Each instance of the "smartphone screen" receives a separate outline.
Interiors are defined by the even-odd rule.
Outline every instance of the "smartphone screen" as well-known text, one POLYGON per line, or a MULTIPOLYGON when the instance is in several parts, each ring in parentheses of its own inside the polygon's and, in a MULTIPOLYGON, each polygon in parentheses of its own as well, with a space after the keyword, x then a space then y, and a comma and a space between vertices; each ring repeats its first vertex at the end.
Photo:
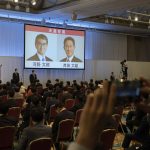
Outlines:
POLYGON ((116 93, 117 97, 126 97, 130 96, 131 97, 135 97, 139 96, 140 92, 140 81, 136 80, 132 81, 128 81, 120 82, 119 81, 115 84, 117 84, 117 92, 116 93))

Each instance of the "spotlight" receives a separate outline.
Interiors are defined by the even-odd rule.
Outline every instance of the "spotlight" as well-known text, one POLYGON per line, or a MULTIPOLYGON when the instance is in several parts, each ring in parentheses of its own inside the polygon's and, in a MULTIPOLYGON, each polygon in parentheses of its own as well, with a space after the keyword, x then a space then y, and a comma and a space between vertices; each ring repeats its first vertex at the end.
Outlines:
POLYGON ((14 0, 15 3, 18 3, 18 0, 14 0))
POLYGON ((36 4, 36 0, 31 0, 31 3, 34 7, 36 4))
POLYGON ((138 21, 138 16, 136 15, 134 19, 136 21, 138 21))
POLYGON ((110 23, 109 22, 108 18, 106 18, 105 21, 106 24, 110 23))
POLYGON ((10 3, 7 3, 6 8, 7 9, 11 9, 11 7, 10 3))
POLYGON ((133 27, 133 22, 131 22, 130 25, 130 27, 133 27))
POLYGON ((132 20, 132 18, 130 14, 128 17, 129 20, 132 20))
POLYGON ((19 5, 16 5, 15 8, 15 10, 19 10, 20 9, 19 5))
POLYGON ((34 9, 41 9, 43 7, 44 1, 45 0, 30 0, 30 7, 32 7, 34 9))
POLYGON ((30 13, 28 12, 30 12, 30 8, 28 7, 26 7, 26 12, 30 13))
POLYGON ((111 24, 114 24, 114 19, 112 19, 111 22, 111 24))

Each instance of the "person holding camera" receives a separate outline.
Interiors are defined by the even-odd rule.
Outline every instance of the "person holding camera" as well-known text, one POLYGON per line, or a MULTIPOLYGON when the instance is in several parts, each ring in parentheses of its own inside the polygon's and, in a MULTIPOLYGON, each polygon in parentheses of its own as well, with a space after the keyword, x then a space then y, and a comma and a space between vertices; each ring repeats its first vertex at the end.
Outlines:
POLYGON ((128 71, 128 67, 126 61, 127 60, 123 60, 123 61, 119 63, 123 66, 122 67, 123 79, 127 80, 128 74, 127 69, 128 71))

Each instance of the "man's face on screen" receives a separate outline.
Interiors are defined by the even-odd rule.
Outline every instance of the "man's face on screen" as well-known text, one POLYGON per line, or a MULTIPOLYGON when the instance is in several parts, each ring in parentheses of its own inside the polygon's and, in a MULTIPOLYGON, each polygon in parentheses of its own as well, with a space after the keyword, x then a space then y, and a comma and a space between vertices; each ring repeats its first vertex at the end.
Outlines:
POLYGON ((36 44, 35 42, 35 46, 37 50, 37 52, 41 55, 45 55, 45 53, 47 49, 48 45, 46 40, 42 39, 37 39, 36 44))
POLYGON ((67 56, 70 57, 74 54, 74 51, 75 47, 72 41, 71 40, 67 40, 65 43, 64 48, 67 56))

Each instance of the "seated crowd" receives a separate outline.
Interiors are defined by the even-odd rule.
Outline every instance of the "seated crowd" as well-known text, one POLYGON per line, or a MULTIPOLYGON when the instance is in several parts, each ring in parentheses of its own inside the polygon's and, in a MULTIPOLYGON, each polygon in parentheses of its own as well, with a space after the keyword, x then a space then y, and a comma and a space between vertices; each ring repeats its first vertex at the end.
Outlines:
POLYGON ((116 132, 125 132, 123 141, 121 141, 123 148, 128 149, 132 143, 133 140, 139 142, 142 146, 144 150, 148 150, 150 146, 150 96, 150 84, 146 79, 142 79, 143 83, 143 87, 141 89, 141 94, 138 100, 134 100, 129 97, 124 100, 118 101, 114 103, 115 96, 115 91, 113 88, 108 90, 108 80, 95 81, 95 83, 92 78, 89 83, 81 80, 80 85, 75 79, 72 83, 68 80, 65 84, 57 78, 55 84, 52 84, 50 80, 47 81, 45 89, 42 84, 38 82, 25 88, 22 82, 16 85, 9 82, 5 84, 0 84, 0 127, 12 126, 16 127, 14 144, 16 142, 14 149, 19 150, 29 150, 31 141, 44 137, 51 138, 57 150, 61 149, 60 148, 60 143, 58 139, 58 134, 60 131, 60 124, 63 120, 70 119, 75 121, 77 114, 78 110, 83 110, 82 115, 79 126, 79 133, 76 134, 75 139, 73 137, 68 141, 74 141, 76 138, 76 143, 73 143, 69 146, 68 150, 79 149, 87 150, 90 149, 103 149, 103 143, 101 140, 101 135, 104 130, 110 129, 114 129, 116 132), (116 114, 120 115, 120 121, 122 117, 124 109, 128 108, 128 112, 125 123, 119 122, 117 120, 114 116, 116 114), (10 114, 10 109, 15 107, 19 107, 19 117, 16 117, 10 114), (71 100, 72 103, 67 104, 68 100, 71 100), (103 101, 107 99, 108 103, 103 101), (106 106, 108 106, 108 112, 107 112, 106 106), (134 109, 130 110, 132 109, 134 105, 134 109), (119 110, 122 108, 121 112, 119 110), (90 138, 90 143, 88 138, 90 138))

